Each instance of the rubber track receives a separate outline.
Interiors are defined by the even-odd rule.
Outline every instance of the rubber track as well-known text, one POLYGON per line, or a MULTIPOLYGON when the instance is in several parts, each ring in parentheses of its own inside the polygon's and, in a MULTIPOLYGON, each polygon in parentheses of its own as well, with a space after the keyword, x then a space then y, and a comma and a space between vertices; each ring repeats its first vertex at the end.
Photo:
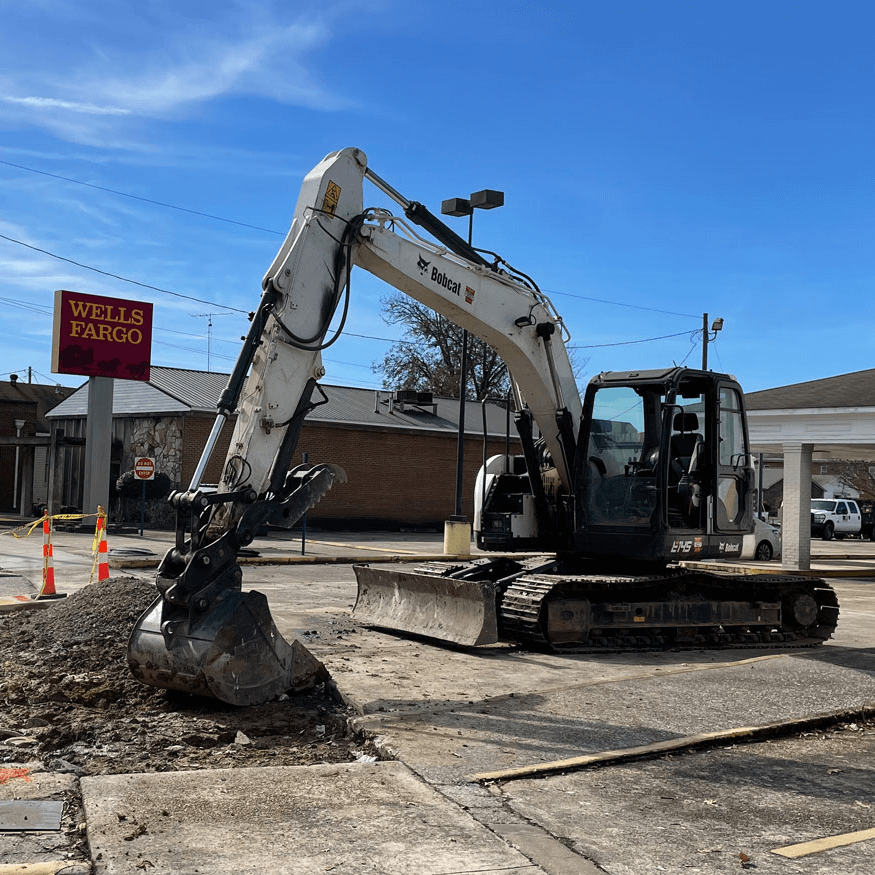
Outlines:
POLYGON ((680 569, 653 576, 631 577, 588 575, 529 575, 518 578, 506 589, 499 606, 504 638, 544 649, 566 652, 629 652, 668 649, 804 648, 819 645, 830 637, 836 628, 839 609, 835 592, 825 581, 815 578, 778 575, 727 575, 680 569), (811 594, 817 605, 817 617, 813 625, 803 630, 787 628, 778 629, 752 628, 731 632, 707 627, 689 640, 665 634, 667 630, 660 628, 619 629, 602 636, 592 636, 586 642, 554 646, 549 640, 542 624, 542 608, 552 595, 574 598, 586 598, 595 603, 619 601, 625 602, 666 600, 682 596, 678 589, 714 600, 722 598, 734 601, 779 601, 801 591, 811 594), (664 589, 661 597, 655 590, 664 589))

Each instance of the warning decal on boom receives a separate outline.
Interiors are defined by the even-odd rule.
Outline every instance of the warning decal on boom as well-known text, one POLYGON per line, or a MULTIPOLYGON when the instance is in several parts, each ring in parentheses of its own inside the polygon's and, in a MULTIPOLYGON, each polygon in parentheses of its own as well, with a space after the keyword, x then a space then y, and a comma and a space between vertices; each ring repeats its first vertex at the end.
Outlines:
POLYGON ((341 188, 337 184, 329 180, 321 210, 331 216, 334 216, 340 198, 341 188))

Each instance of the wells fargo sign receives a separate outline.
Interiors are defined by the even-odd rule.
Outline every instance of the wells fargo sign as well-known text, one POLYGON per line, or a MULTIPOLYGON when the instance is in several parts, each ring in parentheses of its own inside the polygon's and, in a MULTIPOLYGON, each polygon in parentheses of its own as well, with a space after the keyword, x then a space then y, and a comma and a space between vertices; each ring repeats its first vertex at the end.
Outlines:
POLYGON ((52 372, 89 376, 100 376, 132 380, 148 381, 150 376, 152 316, 153 304, 98 296, 58 289, 55 293, 54 323, 52 355, 52 372))

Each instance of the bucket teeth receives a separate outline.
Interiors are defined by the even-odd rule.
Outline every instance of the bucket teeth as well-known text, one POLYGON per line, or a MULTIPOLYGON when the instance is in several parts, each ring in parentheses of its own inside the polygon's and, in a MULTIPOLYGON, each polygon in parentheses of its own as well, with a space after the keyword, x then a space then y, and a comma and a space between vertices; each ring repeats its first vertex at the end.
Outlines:
POLYGON ((325 667, 299 641, 287 642, 276 628, 264 595, 256 591, 224 593, 203 615, 194 615, 184 608, 176 608, 159 597, 136 623, 129 640, 128 660, 133 676, 147 685, 213 697, 230 704, 243 706, 267 702, 286 692, 306 690, 329 677, 325 667))

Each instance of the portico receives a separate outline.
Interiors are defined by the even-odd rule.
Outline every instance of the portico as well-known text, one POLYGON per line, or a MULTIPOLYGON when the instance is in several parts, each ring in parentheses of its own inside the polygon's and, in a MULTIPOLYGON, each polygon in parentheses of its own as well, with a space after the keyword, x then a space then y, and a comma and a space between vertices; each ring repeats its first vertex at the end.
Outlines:
POLYGON ((752 393, 746 396, 751 445, 754 454, 782 455, 784 462, 784 484, 782 538, 782 566, 789 570, 809 570, 811 557, 810 526, 812 459, 844 459, 875 460, 875 369, 863 371, 752 393))

